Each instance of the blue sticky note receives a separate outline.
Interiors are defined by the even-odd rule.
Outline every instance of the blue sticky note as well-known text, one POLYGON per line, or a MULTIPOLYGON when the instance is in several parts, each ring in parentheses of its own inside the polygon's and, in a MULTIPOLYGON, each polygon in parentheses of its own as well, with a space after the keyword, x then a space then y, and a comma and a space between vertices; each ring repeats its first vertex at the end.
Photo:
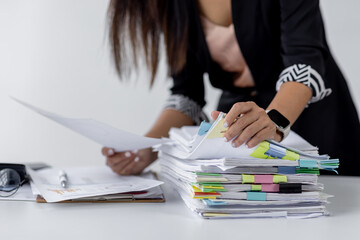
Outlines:
POLYGON ((301 159, 300 158, 299 163, 300 168, 317 168, 317 160, 307 160, 301 159))
POLYGON ((200 136, 204 135, 208 132, 212 125, 213 124, 204 121, 202 122, 201 123, 198 131, 198 135, 200 136))
POLYGON ((269 146, 269 150, 266 151, 265 154, 266 155, 276 158, 281 159, 286 155, 286 148, 284 148, 280 146, 278 146, 274 144, 270 143, 269 146))
POLYGON ((247 192, 247 200, 256 201, 266 201, 266 192, 247 192))
POLYGON ((290 166, 279 166, 278 169, 278 174, 296 174, 296 167, 290 166))
POLYGON ((208 206, 216 206, 227 205, 227 203, 223 201, 212 201, 208 199, 203 199, 204 203, 208 206))

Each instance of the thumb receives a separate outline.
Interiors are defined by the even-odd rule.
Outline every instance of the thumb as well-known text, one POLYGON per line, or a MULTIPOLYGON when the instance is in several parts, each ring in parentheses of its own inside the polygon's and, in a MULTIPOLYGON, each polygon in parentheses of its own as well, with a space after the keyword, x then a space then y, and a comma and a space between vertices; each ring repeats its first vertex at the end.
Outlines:
POLYGON ((220 113, 220 111, 213 111, 211 114, 212 119, 215 120, 216 120, 218 116, 220 113))

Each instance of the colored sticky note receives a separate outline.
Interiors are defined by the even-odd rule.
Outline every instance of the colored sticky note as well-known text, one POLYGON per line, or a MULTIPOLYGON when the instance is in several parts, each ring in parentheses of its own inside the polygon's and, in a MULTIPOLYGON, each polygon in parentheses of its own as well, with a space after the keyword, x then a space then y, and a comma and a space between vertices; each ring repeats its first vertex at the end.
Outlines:
POLYGON ((262 184, 261 187, 263 192, 279 192, 279 184, 262 184))
POLYGON ((210 206, 223 205, 227 205, 227 202, 223 201, 214 201, 206 199, 203 200, 203 201, 206 205, 210 206))
POLYGON ((317 168, 317 160, 307 160, 301 159, 300 158, 299 163, 300 168, 317 168))
POLYGON ((223 176, 220 174, 214 173, 210 173, 196 172, 196 175, 203 176, 223 176))
POLYGON ((270 143, 269 144, 269 150, 265 152, 265 156, 266 155, 276 158, 282 159, 286 154, 286 148, 270 143))
POLYGON ((220 183, 199 183, 199 185, 204 186, 215 186, 222 187, 224 186, 220 183))
POLYGON ((282 193, 301 193, 302 191, 302 184, 300 183, 280 183, 279 186, 279 192, 282 193))
POLYGON ((264 159, 274 159, 274 158, 268 155, 265 155, 265 151, 266 153, 269 149, 269 145, 270 143, 266 141, 264 141, 260 143, 256 148, 250 155, 252 157, 264 159))
POLYGON ((273 183, 278 183, 287 182, 287 176, 285 175, 273 175, 273 183))
POLYGON ((247 192, 247 200, 256 201, 266 201, 266 192, 247 192))
POLYGON ((273 183, 273 176, 271 175, 254 175, 254 183, 273 183))
POLYGON ((297 172, 296 167, 294 166, 279 166, 278 169, 278 173, 281 174, 296 174, 297 172))
POLYGON ((201 136, 206 134, 210 128, 211 128, 212 124, 205 121, 203 121, 200 125, 198 132, 198 135, 201 136))
POLYGON ((227 128, 224 127, 224 117, 217 122, 217 123, 211 130, 208 134, 207 139, 216 138, 223 138, 225 133, 226 133, 227 128))
POLYGON ((201 214, 203 215, 201 216, 206 217, 224 217, 229 216, 232 214, 224 213, 217 213, 205 212, 201 214))
POLYGON ((254 183, 255 180, 254 175, 250 175, 242 174, 242 183, 254 183))
POLYGON ((303 173, 308 174, 313 174, 320 175, 319 169, 315 168, 314 169, 304 168, 296 168, 296 173, 299 174, 303 173))
POLYGON ((192 187, 195 193, 196 192, 202 192, 201 189, 197 188, 196 186, 192 186, 192 187))
POLYGON ((254 184, 251 186, 251 191, 262 191, 262 185, 254 184))
POLYGON ((299 158, 299 154, 295 152, 288 150, 286 150, 286 155, 281 159, 290 160, 298 160, 299 158))

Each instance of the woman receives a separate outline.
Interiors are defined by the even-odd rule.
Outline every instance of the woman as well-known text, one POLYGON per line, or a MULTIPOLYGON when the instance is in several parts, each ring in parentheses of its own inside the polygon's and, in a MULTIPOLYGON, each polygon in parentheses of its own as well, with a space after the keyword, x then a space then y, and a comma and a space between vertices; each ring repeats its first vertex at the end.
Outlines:
MULTIPOLYGON (((203 74, 208 73, 212 85, 223 90, 217 110, 211 114, 214 120, 220 111, 228 113, 225 120, 229 128, 225 135, 235 148, 245 143, 250 148, 267 139, 282 140, 287 134, 289 127, 314 145, 318 146, 321 153, 328 153, 332 158, 341 158, 339 173, 345 175, 358 175, 360 165, 351 152, 360 142, 360 128, 359 119, 344 79, 331 54, 325 38, 325 33, 318 1, 314 0, 196 0, 113 0, 108 11, 111 22, 111 39, 117 70, 121 75, 124 71, 125 53, 124 38, 129 35, 134 52, 135 64, 139 46, 143 46, 146 62, 151 69, 153 81, 157 68, 161 35, 163 33, 167 54, 167 61, 174 84, 171 90, 172 94, 169 99, 164 110, 146 136, 157 138, 167 136, 169 128, 197 124, 206 118, 201 109, 205 105, 204 96, 203 74)), ((147 149, 136 152, 115 153, 112 149, 103 148, 102 152, 107 158, 107 164, 117 173, 122 175, 137 174, 156 159, 156 154, 147 149)))

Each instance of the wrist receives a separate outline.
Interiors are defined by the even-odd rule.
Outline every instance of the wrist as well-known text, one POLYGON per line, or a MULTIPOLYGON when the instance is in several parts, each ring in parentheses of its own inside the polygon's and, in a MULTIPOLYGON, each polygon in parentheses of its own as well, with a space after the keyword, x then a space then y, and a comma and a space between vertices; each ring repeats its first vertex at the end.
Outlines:
POLYGON ((268 116, 272 121, 276 127, 276 131, 275 140, 279 142, 280 142, 285 138, 286 138, 290 131, 290 121, 278 111, 276 109, 272 109, 270 110, 266 110, 266 112, 268 115, 268 116))
POLYGON ((277 130, 276 129, 275 137, 274 135, 274 140, 277 142, 281 142, 283 140, 284 136, 285 135, 281 132, 277 130))

